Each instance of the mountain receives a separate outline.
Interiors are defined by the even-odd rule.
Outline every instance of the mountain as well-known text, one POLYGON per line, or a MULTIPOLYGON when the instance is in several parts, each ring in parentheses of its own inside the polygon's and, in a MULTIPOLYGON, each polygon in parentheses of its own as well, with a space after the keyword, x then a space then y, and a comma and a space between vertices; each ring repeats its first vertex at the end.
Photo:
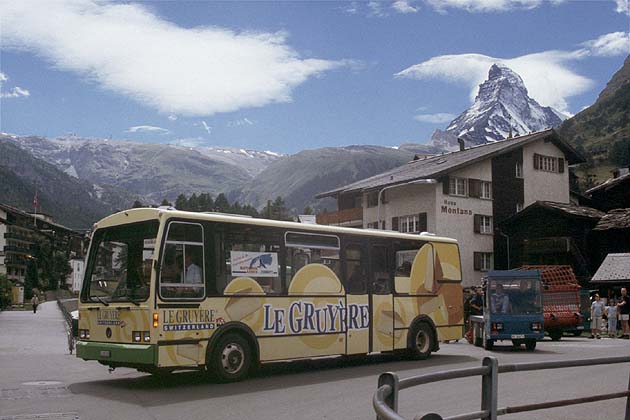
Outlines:
POLYGON ((72 177, 46 162, 33 156, 19 147, 13 142, 0 137, 0 202, 20 208, 27 211, 33 208, 33 201, 36 187, 40 211, 53 216, 54 221, 71 228, 80 229, 89 229, 93 223, 106 215, 117 209, 104 203, 98 198, 103 194, 103 190, 98 190, 89 183, 72 177))
POLYGON ((263 152, 241 149, 201 147, 192 147, 177 145, 141 143, 126 141, 114 141, 103 139, 86 139, 75 137, 65 137, 53 139, 32 136, 11 138, 15 142, 38 158, 45 160, 73 177, 88 181, 100 187, 110 186, 139 196, 144 203, 159 203, 164 199, 173 200, 179 195, 205 192, 213 194, 240 188, 282 155, 271 152, 263 152))
POLYGON ((521 135, 561 125, 561 114, 550 107, 543 107, 530 97, 521 77, 506 66, 494 64, 489 70, 488 79, 480 85, 478 93, 472 106, 451 122, 445 131, 436 130, 431 139, 431 145, 449 150, 458 148, 457 138, 461 137, 470 145, 477 145, 504 139, 508 137, 510 132, 514 135, 521 135))
POLYGON ((564 122, 558 132, 575 147, 589 158, 589 163, 582 168, 578 172, 584 182, 589 182, 582 187, 588 187, 593 183, 599 183, 605 181, 614 167, 630 166, 630 56, 628 56, 620 69, 616 72, 603 90, 594 104, 564 122))
POLYGON ((346 147, 333 147, 303 151, 276 161, 245 186, 239 192, 235 191, 229 196, 243 203, 249 203, 259 207, 265 206, 267 200, 272 200, 278 196, 282 196, 287 207, 299 212, 307 205, 320 209, 326 208, 333 209, 337 204, 330 200, 315 200, 315 195, 385 171, 410 161, 414 154, 408 150, 390 148, 379 146, 348 146, 346 147))

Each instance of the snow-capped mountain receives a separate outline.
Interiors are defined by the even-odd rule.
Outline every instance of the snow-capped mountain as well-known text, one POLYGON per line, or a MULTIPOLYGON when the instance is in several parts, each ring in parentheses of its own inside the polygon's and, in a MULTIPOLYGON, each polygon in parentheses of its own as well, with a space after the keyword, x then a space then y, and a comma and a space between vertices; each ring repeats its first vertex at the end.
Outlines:
POLYGON ((477 145, 504 139, 511 135, 521 135, 550 128, 559 126, 565 117, 560 113, 550 107, 543 107, 530 97, 521 77, 516 73, 506 66, 494 64, 489 70, 488 79, 480 85, 478 93, 472 106, 449 124, 445 131, 436 130, 431 139, 433 145, 452 150, 457 147, 457 138, 463 138, 469 145, 477 145))
POLYGON ((104 139, 88 139, 72 136, 51 139, 35 136, 24 137, 14 136, 2 136, 6 139, 14 142, 37 158, 44 160, 73 177, 88 181, 94 185, 97 191, 102 186, 113 186, 141 197, 149 203, 158 202, 165 198, 173 201, 178 195, 205 192, 215 194, 237 188, 251 180, 283 155, 272 152, 264 152, 240 148, 187 146, 183 145, 141 143, 128 141, 115 141, 104 139))

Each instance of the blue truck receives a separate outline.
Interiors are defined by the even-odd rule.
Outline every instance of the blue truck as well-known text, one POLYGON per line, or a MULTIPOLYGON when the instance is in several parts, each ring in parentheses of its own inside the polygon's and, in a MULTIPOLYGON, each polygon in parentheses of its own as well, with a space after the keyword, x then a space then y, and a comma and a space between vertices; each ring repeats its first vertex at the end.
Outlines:
POLYGON ((515 347, 524 344, 528 351, 534 351, 537 341, 544 338, 544 319, 542 299, 542 284, 540 272, 535 270, 495 270, 487 273, 484 277, 484 300, 483 315, 476 315, 469 317, 472 324, 473 343, 477 346, 482 346, 487 350, 492 350, 494 345, 497 341, 510 340, 515 347))

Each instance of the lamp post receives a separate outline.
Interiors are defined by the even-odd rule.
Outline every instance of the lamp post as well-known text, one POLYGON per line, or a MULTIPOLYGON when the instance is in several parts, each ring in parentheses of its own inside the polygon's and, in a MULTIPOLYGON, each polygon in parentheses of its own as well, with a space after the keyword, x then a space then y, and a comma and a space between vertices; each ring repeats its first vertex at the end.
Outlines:
POLYGON ((377 207, 377 228, 381 229, 380 228, 381 224, 380 215, 381 197, 383 192, 388 189, 405 186, 409 185, 430 184, 436 184, 438 181, 435 179, 416 179, 408 182, 390 185, 384 187, 379 191, 377 199, 378 200, 377 207))

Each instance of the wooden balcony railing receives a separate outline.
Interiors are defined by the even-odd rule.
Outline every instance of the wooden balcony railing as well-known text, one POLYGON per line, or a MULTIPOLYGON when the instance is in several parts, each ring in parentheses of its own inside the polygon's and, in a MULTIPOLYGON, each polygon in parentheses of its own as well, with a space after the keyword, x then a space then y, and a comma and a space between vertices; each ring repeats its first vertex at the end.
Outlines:
POLYGON ((336 212, 330 212, 317 214, 316 218, 317 224, 328 225, 336 225, 349 222, 356 221, 363 221, 363 208, 352 208, 350 209, 346 209, 340 210, 336 212))

